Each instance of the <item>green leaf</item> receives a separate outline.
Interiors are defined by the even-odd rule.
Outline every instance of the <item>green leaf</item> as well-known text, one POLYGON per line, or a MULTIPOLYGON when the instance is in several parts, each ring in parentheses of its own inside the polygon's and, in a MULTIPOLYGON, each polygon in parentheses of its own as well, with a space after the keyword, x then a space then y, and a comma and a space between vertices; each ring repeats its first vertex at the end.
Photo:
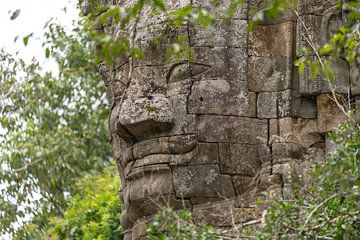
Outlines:
POLYGON ((163 0, 154 0, 154 5, 159 9, 162 11, 166 11, 166 6, 163 0))
POLYGON ((49 58, 50 54, 50 52, 49 48, 46 48, 45 51, 45 57, 48 58, 49 58))
POLYGON ((145 55, 144 54, 140 49, 136 48, 134 48, 134 52, 136 56, 143 60, 145 59, 145 55))
POLYGON ((33 36, 33 33, 31 33, 29 34, 23 38, 23 42, 26 47, 28 44, 29 38, 33 36))
POLYGON ((19 15, 21 11, 22 10, 18 9, 16 10, 12 13, 12 14, 10 18, 11 20, 15 20, 19 15))

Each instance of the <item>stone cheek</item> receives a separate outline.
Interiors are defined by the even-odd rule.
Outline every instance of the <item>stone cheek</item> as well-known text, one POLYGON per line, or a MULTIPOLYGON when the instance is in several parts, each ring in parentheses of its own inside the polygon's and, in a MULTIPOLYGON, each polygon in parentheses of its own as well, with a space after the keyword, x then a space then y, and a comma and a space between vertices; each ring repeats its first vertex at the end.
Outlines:
POLYGON ((220 174, 218 165, 210 164, 206 165, 184 166, 177 166, 173 167, 174 189, 175 187, 176 196, 179 198, 195 198, 201 196, 207 198, 221 198, 225 199, 230 198, 236 196, 232 185, 230 176, 220 174))
POLYGON ((233 117, 210 115, 206 115, 202 116, 199 116, 199 123, 198 127, 199 131, 199 140, 206 142, 221 142, 236 143, 253 144, 257 144, 260 142, 266 142, 268 137, 268 125, 266 120, 255 119, 238 117, 233 117))
POLYGON ((204 80, 194 82, 189 100, 189 112, 197 114, 206 114, 229 115, 233 115, 249 117, 256 117, 256 94, 247 90, 247 83, 243 81, 241 82, 229 82, 225 80, 204 80))
POLYGON ((266 145, 255 145, 239 144, 235 144, 219 143, 220 169, 221 173, 225 174, 234 175, 250 176, 253 177, 257 174, 263 162, 270 162, 270 151, 266 145))

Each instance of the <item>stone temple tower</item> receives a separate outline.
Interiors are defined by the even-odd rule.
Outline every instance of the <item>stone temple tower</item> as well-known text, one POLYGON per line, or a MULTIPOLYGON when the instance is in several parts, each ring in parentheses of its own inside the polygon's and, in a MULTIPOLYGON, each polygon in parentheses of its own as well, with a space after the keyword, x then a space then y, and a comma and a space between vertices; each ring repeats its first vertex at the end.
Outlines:
MULTIPOLYGON (((261 0, 254 0, 237 10, 231 19, 219 18, 216 23, 205 29, 189 21, 185 21, 177 27, 169 23, 164 13, 153 14, 148 6, 143 9, 138 20, 130 23, 126 30, 112 24, 103 30, 114 36, 128 36, 133 40, 134 46, 143 51, 145 59, 124 58, 111 66, 101 64, 100 71, 107 87, 111 111, 109 126, 112 146, 122 180, 120 195, 123 205, 120 222, 125 230, 125 239, 141 239, 144 235, 144 225, 162 206, 167 205, 175 209, 186 208, 192 211, 196 223, 206 223, 222 227, 231 226, 233 213, 236 222, 245 222, 253 219, 261 211, 253 206, 256 198, 261 197, 260 192, 266 191, 270 194, 266 197, 278 196, 289 197, 289 174, 303 174, 313 161, 320 161, 333 147, 326 134, 346 118, 329 97, 330 88, 322 75, 312 81, 308 69, 300 77, 293 63, 299 55, 296 50, 306 45, 305 36, 310 36, 317 47, 323 44, 343 24, 344 16, 336 10, 336 0, 304 0, 299 2, 298 11, 302 22, 292 14, 284 13, 275 20, 266 20, 250 34, 246 33, 249 22, 248 9, 261 3, 261 0), (192 61, 167 58, 167 47, 180 36, 185 36, 189 47, 194 51, 192 61)), ((214 6, 210 0, 165 0, 172 11, 190 4, 202 7, 216 14, 230 5, 230 0, 221 0, 219 6, 214 6)), ((335 90, 339 95, 350 93, 350 68, 344 60, 336 64, 335 72, 336 76, 335 90)), ((102 2, 130 7, 136 0, 107 0, 102 2)), ((353 86, 351 95, 360 94, 360 87, 353 86)))

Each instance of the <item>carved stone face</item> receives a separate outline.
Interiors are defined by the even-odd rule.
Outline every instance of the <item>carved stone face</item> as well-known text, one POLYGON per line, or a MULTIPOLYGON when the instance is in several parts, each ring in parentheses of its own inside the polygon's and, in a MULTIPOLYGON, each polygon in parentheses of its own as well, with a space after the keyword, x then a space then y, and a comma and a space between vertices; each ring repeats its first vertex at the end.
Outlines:
MULTIPOLYGON (((156 213, 160 205, 167 204, 176 209, 186 207, 194 210, 203 203, 223 201, 227 199, 244 198, 255 192, 271 188, 281 192, 287 186, 286 171, 299 165, 296 161, 301 159, 307 148, 322 153, 324 136, 320 134, 317 119, 317 102, 314 92, 305 92, 309 97, 301 96, 293 67, 296 43, 302 40, 295 35, 296 21, 291 17, 284 15, 277 21, 260 26, 251 35, 247 35, 248 17, 245 8, 239 10, 231 20, 220 20, 205 30, 188 22, 177 28, 165 22, 162 14, 152 14, 145 9, 138 22, 129 27, 127 35, 133 36, 135 46, 142 50, 146 57, 142 60, 127 60, 117 66, 105 69, 110 101, 112 105, 110 128, 114 150, 122 180, 121 198, 124 202, 121 221, 124 228, 129 230, 141 218, 156 213), (195 51, 192 61, 167 58, 167 47, 179 37, 187 38, 187 44, 195 51)), ((191 1, 181 0, 167 3, 175 8, 187 5, 191 1)), ((347 79, 346 70, 339 71, 340 81, 347 79)), ((200 3, 212 10, 208 1, 193 1, 195 5, 200 3)), ((218 225, 232 224, 230 218, 218 225)), ((303 79, 301 88, 306 90, 307 82, 303 79)), ((118 34, 116 27, 112 34, 118 34)))

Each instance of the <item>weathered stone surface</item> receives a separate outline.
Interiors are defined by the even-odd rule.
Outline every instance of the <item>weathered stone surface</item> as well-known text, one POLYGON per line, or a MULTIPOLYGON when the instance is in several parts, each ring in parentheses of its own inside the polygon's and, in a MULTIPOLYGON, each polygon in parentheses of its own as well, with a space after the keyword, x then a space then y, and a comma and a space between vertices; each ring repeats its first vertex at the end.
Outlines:
POLYGON ((307 119, 315 119, 317 118, 317 114, 316 97, 307 97, 305 98, 301 96, 298 92, 294 91, 292 91, 291 116, 295 117, 307 119))
POLYGON ((197 140, 195 135, 181 135, 179 136, 173 136, 169 138, 169 150, 171 154, 180 154, 189 152, 195 148, 197 144, 197 140))
MULTIPOLYGON (((162 208, 170 206, 175 210, 182 209, 189 209, 193 208, 189 200, 183 199, 177 199, 174 195, 170 195, 165 197, 163 196, 154 197, 154 198, 150 200, 148 199, 141 199, 133 201, 131 201, 128 212, 129 217, 133 220, 140 219, 154 215, 159 212, 162 208)), ((136 223, 135 221, 134 228, 136 228, 136 223)))
POLYGON ((192 198, 190 199, 191 203, 193 206, 196 205, 202 204, 215 202, 219 202, 225 200, 222 198, 217 197, 215 198, 192 198))
POLYGON ((336 10, 335 6, 330 8, 329 8, 320 15, 318 14, 314 15, 310 14, 305 14, 301 16, 302 22, 300 21, 297 22, 297 40, 296 38, 297 45, 297 49, 301 49, 303 47, 310 47, 307 39, 311 39, 312 44, 314 44, 317 48, 327 43, 327 42, 338 30, 343 24, 341 14, 336 10))
POLYGON ((273 161, 280 161, 284 159, 291 158, 293 158, 298 159, 302 157, 305 150, 303 146, 299 144, 290 142, 286 142, 278 143, 277 142, 272 144, 272 153, 273 161))
POLYGON ((250 91, 259 92, 264 92, 285 90, 291 88, 291 83, 293 60, 289 57, 257 57, 253 56, 249 58, 248 65, 248 79, 249 87, 250 91))
POLYGON ((191 33, 191 37, 190 42, 191 46, 196 47, 233 47, 246 49, 247 45, 247 32, 248 22, 245 20, 234 19, 230 20, 226 19, 226 20, 219 19, 221 20, 216 21, 215 25, 211 25, 204 29, 201 25, 196 25, 191 33))
POLYGON ((170 165, 192 165, 213 164, 218 164, 219 160, 219 156, 218 145, 215 143, 198 143, 196 148, 189 152, 184 154, 181 154, 171 155, 170 160, 170 165))
MULTIPOLYGON (((227 0, 222 0, 214 2, 213 1, 203 0, 193 0, 192 2, 194 6, 198 7, 200 6, 206 10, 217 16, 224 17, 228 16, 227 12, 232 2, 233 1, 227 0)), ((233 19, 247 19, 247 11, 248 9, 247 4, 242 4, 244 5, 239 5, 235 12, 234 13, 233 19)))
POLYGON ((133 135, 137 138, 141 138, 152 134, 157 132, 161 132, 169 128, 173 121, 173 111, 171 103, 169 99, 162 95, 153 95, 148 97, 132 99, 130 98, 123 101, 119 115, 119 122, 133 135))
POLYGON ((247 54, 246 49, 240 48, 214 47, 215 48, 201 47, 194 47, 195 56, 194 61, 202 64, 209 65, 210 69, 200 75, 194 77, 194 80, 217 80, 246 81, 247 61, 247 54))
POLYGON ((231 82, 224 80, 205 80, 203 81, 198 81, 194 82, 189 100, 189 112, 199 114, 207 114, 230 115, 235 115, 249 117, 256 117, 256 94, 252 92, 247 91, 247 83, 243 81, 235 81, 231 82))
MULTIPOLYGON (((355 64, 352 66, 350 70, 351 70, 350 74, 351 80, 351 93, 354 95, 360 95, 360 56, 358 56, 355 60, 355 64)), ((357 51, 360 52, 360 50, 357 51)))
POLYGON ((293 55, 294 37, 295 24, 292 22, 283 23, 274 25, 260 25, 250 34, 248 47, 249 55, 253 56, 272 57, 278 57, 291 56, 293 55))
POLYGON ((356 96, 355 101, 355 120, 359 125, 360 123, 360 96, 356 96))
POLYGON ((270 162, 270 152, 267 146, 261 145, 234 144, 224 143, 219 143, 220 169, 220 173, 224 174, 248 176, 255 176, 261 166, 262 162, 270 162))
POLYGON ((291 94, 291 90, 284 90, 286 91, 274 92, 266 92, 260 93, 258 94, 257 109, 257 117, 260 118, 273 118, 290 116, 291 114, 291 101, 292 97, 291 94))
POLYGON ((232 180, 235 191, 237 196, 243 196, 248 193, 255 188, 255 182, 253 177, 242 176, 238 176, 234 175, 236 176, 232 176, 232 180))
MULTIPOLYGON (((287 22, 291 21, 296 22, 296 18, 297 19, 295 15, 292 11, 288 10, 289 11, 286 10, 279 12, 277 17, 275 18, 268 18, 265 16, 264 15, 264 19, 261 23, 261 25, 272 25, 287 22)), ((249 7, 249 9, 258 9, 258 10, 266 8, 266 4, 264 7, 264 4, 269 3, 269 0, 250 0, 252 1, 248 1, 249 7)), ((251 18, 254 16, 250 15, 249 18, 251 18)))
POLYGON ((171 170, 167 164, 157 164, 159 165, 142 166, 144 167, 133 168, 132 172, 128 175, 128 179, 131 181, 130 186, 130 201, 133 200, 143 199, 145 198, 149 200, 153 198, 157 198, 162 197, 167 198, 165 197, 173 192, 173 186, 171 182, 172 177, 171 170))
POLYGON ((150 155, 140 159, 136 160, 134 164, 133 168, 136 168, 150 165, 165 164, 170 162, 170 155, 164 154, 153 154, 155 155, 150 155))
POLYGON ((336 0, 303 0, 298 2, 298 9, 301 15, 305 14, 324 15, 329 8, 336 6, 336 5, 338 1, 336 0))
POLYGON ((345 122, 347 118, 345 114, 341 111, 334 101, 326 94, 322 94, 317 97, 318 119, 318 123, 319 131, 320 133, 324 133, 330 131, 331 131, 341 123, 345 122))
POLYGON ((235 196, 234 189, 232 185, 230 176, 220 174, 218 166, 213 164, 209 165, 183 166, 179 166, 173 167, 173 178, 175 191, 178 198, 191 198, 199 196, 213 198, 217 197, 222 198, 227 198, 235 196))
POLYGON ((174 112, 174 117, 175 121, 170 130, 170 133, 166 133, 168 136, 168 134, 175 135, 194 134, 197 132, 196 127, 196 115, 194 114, 188 114, 187 109, 187 95, 181 94, 182 95, 173 96, 171 97, 171 101, 173 106, 174 112))
POLYGON ((229 200, 227 201, 217 202, 198 205, 194 206, 193 213, 194 222, 199 225, 210 224, 213 226, 222 227, 229 227, 231 226, 233 222, 232 222, 234 210, 233 203, 234 205, 234 200, 229 200))
POLYGON ((349 85, 350 76, 350 72, 348 64, 343 60, 339 61, 330 68, 333 70, 336 81, 331 83, 331 80, 326 80, 325 76, 321 73, 314 79, 311 78, 311 74, 309 69, 310 68, 306 67, 303 73, 300 77, 300 93, 304 95, 316 95, 320 93, 331 93, 332 88, 336 92, 345 94, 349 92, 350 84, 349 85))
POLYGON ((225 142, 234 143, 257 144, 260 142, 266 142, 268 134, 268 125, 266 120, 255 119, 238 117, 215 116, 209 115, 204 116, 199 116, 199 123, 198 127, 199 131, 199 140, 206 142, 225 142))
POLYGON ((133 152, 135 159, 139 159, 152 154, 170 154, 169 139, 167 138, 159 138, 155 139, 146 140, 136 143, 133 147, 133 152))
MULTIPOLYGON (((167 54, 168 53, 167 49, 168 45, 176 41, 180 37, 188 37, 186 25, 181 26, 177 27, 172 24, 168 22, 160 22, 162 23, 147 25, 149 26, 139 27, 137 30, 135 40, 135 46, 137 47, 144 53, 145 59, 137 59, 136 64, 138 66, 160 65, 172 62, 176 62, 175 57, 167 54)), ((183 44, 187 44, 186 40, 183 44)))
POLYGON ((287 118, 282 118, 278 120, 272 120, 270 123, 270 128, 275 130, 271 133, 270 138, 274 136, 279 136, 287 142, 291 141, 290 140, 289 136, 297 138, 294 143, 300 143, 303 147, 307 148, 313 145, 324 141, 323 137, 319 133, 318 124, 316 119, 309 119, 293 118, 285 117, 287 118))

